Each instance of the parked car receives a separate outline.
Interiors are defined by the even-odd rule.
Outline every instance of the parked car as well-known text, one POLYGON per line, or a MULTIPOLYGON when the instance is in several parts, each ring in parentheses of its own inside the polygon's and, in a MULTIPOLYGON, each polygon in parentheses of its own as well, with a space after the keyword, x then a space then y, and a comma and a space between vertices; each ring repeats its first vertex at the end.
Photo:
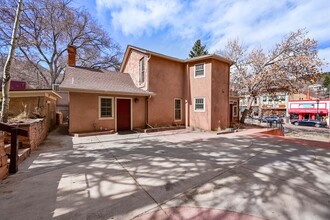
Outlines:
POLYGON ((313 120, 305 119, 303 120, 295 120, 291 121, 291 123, 297 126, 299 125, 304 126, 322 127, 326 127, 328 123, 317 120, 313 120))
POLYGON ((265 122, 271 123, 269 122, 278 123, 282 123, 284 122, 283 118, 279 117, 280 116, 272 115, 274 116, 270 116, 264 117, 262 121, 265 122))

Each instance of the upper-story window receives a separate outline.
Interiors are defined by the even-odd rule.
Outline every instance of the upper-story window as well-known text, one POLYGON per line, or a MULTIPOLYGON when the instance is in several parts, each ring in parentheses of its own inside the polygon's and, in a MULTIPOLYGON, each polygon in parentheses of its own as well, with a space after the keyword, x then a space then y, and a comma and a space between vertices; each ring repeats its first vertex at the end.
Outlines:
POLYGON ((194 76, 196 78, 205 77, 205 64, 197 64, 193 67, 195 67, 194 76))
POLYGON ((257 98, 254 98, 254 104, 257 105, 258 103, 258 102, 257 98))
POLYGON ((140 83, 144 83, 145 77, 145 62, 143 57, 139 62, 139 81, 140 83))

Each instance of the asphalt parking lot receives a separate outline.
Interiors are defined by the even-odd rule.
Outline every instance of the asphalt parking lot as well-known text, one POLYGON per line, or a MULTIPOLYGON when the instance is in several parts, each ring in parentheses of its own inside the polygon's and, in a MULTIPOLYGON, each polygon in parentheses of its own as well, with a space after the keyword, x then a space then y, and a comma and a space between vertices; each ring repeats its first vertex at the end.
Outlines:
POLYGON ((220 135, 213 133, 182 130, 173 132, 161 132, 153 134, 110 135, 75 138, 65 136, 55 131, 50 134, 44 144, 21 165, 17 174, 9 177, 0 184, 0 207, 1 219, 135 219, 285 219, 330 219, 330 149, 315 142, 288 141, 283 138, 239 133, 220 135))

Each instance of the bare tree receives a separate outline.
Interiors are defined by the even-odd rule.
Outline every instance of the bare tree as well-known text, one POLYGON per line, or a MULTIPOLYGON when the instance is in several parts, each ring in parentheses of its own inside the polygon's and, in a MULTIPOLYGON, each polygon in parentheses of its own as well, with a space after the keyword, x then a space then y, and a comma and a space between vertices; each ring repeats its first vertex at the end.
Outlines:
MULTIPOLYGON (((73 8, 70 0, 26 0, 19 28, 18 44, 19 54, 33 64, 49 87, 54 83, 57 83, 63 74, 67 63, 66 54, 67 45, 75 45, 78 51, 77 64, 83 66, 94 68, 102 68, 118 70, 120 65, 120 58, 122 54, 120 46, 110 38, 108 34, 100 27, 87 11, 79 9, 73 8)), ((13 14, 10 6, 14 0, 9 1, 4 1, 5 7, 0 8, 2 16, 0 19, 0 45, 8 45, 8 26, 13 19, 13 14)))
POLYGON ((20 18, 20 15, 22 10, 23 0, 19 0, 17 7, 14 23, 12 30, 11 41, 9 48, 9 50, 6 62, 4 66, 3 76, 2 83, 2 96, 1 117, 1 122, 5 122, 6 123, 8 121, 9 103, 10 77, 11 64, 14 57, 17 38, 16 38, 18 30, 20 18))
POLYGON ((267 52, 260 48, 255 48, 249 52, 243 44, 237 39, 233 40, 229 40, 224 50, 217 52, 235 62, 231 70, 231 81, 237 93, 248 97, 247 109, 242 113, 241 123, 243 123, 247 115, 251 110, 253 100, 259 96, 265 94, 273 94, 277 92, 284 92, 291 93, 296 92, 299 88, 300 82, 305 82, 307 81, 314 82, 319 75, 321 66, 326 63, 318 57, 317 45, 317 41, 307 37, 308 31, 302 29, 291 33, 287 36, 271 50, 267 52))

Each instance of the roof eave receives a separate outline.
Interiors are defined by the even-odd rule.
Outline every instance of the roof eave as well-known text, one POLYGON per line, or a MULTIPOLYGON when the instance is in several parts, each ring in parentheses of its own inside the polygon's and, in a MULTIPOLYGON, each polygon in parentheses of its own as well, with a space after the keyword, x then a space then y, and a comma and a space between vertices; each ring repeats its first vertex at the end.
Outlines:
POLYGON ((136 92, 128 92, 112 91, 106 90, 88 89, 77 88, 65 87, 60 87, 60 91, 74 92, 85 93, 93 93, 110 94, 120 95, 137 96, 151 96, 156 95, 152 92, 140 92, 142 93, 136 92))

